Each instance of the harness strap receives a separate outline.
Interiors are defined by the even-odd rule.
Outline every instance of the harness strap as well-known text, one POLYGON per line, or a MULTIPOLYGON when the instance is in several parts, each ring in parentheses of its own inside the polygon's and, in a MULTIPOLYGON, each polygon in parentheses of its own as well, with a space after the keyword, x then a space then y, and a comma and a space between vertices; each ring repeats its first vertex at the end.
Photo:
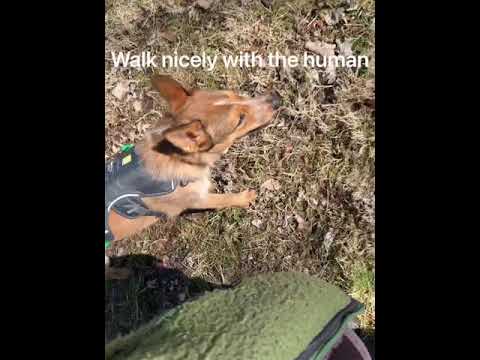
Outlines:
MULTIPOLYGON (((137 198, 129 198, 130 202, 131 205, 129 210, 126 211, 127 214, 134 214, 134 218, 136 218, 140 216, 146 216, 167 217, 164 213, 151 210, 144 202, 140 197, 135 197, 137 198)), ((115 211, 115 208, 112 209, 115 211)), ((122 215, 124 214, 119 214, 122 215)))
MULTIPOLYGON (((129 202, 133 205, 126 213, 134 213, 134 217, 133 215, 132 218, 136 218, 140 216, 152 216, 166 220, 167 216, 161 212, 151 210, 141 199, 142 198, 136 197, 138 198, 129 198, 129 200, 135 199, 129 202)), ((114 239, 114 236, 112 232, 108 223, 109 213, 110 215, 110 209, 107 208, 105 212, 105 228, 106 226, 105 235, 105 249, 110 247, 111 243, 114 239)), ((123 213, 118 215, 120 215, 124 217, 123 213)), ((112 208, 116 213, 115 208, 112 208)))
POLYGON ((184 187, 189 184, 189 180, 180 180, 156 181, 146 172, 132 144, 127 144, 122 147, 117 158, 106 165, 105 172, 105 246, 106 250, 114 239, 114 236, 108 224, 109 215, 112 210, 122 217, 129 219, 134 219, 143 216, 153 216, 158 218, 167 219, 167 217, 164 213, 152 210, 143 202, 142 197, 149 197, 162 196, 175 191, 177 185, 184 187))

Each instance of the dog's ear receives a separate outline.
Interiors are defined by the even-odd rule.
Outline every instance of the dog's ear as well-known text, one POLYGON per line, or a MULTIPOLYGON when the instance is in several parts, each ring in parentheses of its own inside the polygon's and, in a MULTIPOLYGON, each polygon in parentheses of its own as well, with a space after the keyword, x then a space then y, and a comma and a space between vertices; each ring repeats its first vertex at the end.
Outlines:
POLYGON ((206 151, 213 146, 213 142, 209 134, 205 130, 202 124, 199 120, 194 120, 196 121, 167 130, 164 134, 165 139, 179 149, 186 153, 193 153, 202 151, 206 151))
POLYGON ((179 83, 177 81, 166 75, 153 75, 152 80, 152 85, 168 103, 170 107, 170 111, 177 112, 183 105, 189 96, 189 92, 179 83))

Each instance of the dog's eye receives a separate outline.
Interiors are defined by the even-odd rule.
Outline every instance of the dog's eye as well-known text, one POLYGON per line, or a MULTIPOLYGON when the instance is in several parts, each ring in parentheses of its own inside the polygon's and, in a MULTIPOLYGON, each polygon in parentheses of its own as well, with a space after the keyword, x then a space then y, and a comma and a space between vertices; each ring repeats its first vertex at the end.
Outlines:
POLYGON ((237 125, 237 128, 241 126, 243 123, 245 119, 245 114, 242 113, 240 116, 239 121, 237 125))

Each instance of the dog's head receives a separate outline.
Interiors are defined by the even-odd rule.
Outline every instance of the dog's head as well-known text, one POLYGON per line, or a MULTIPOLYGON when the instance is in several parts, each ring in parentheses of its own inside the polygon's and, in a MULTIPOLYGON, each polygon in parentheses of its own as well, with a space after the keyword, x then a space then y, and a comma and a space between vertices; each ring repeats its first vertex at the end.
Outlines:
POLYGON ((169 152, 187 156, 193 154, 213 152, 225 152, 234 141, 250 132, 271 122, 275 111, 280 107, 281 100, 278 94, 274 93, 268 95, 252 98, 241 96, 232 91, 217 91, 196 89, 190 90, 185 89, 182 85, 168 76, 162 75, 155 75, 152 79, 153 86, 168 103, 170 110, 170 115, 160 120, 152 130, 152 146, 162 152, 169 152))

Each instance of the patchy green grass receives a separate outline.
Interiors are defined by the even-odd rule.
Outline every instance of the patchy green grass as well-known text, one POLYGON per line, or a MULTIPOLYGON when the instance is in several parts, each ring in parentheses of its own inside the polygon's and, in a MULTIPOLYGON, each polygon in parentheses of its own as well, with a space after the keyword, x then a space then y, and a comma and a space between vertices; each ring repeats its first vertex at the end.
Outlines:
POLYGON ((363 314, 359 316, 359 325, 362 329, 366 329, 368 333, 374 331, 375 323, 375 274, 370 265, 363 263, 359 265, 354 266, 351 275, 352 281, 351 288, 350 286, 352 296, 365 305, 366 310, 363 314))
MULTIPOLYGON (((366 305, 367 313, 358 321, 361 327, 371 332, 375 329, 374 274, 375 100, 374 1, 274 1, 271 10, 255 0, 215 2, 207 12, 193 5, 191 1, 107 0, 105 57, 106 61, 106 159, 123 144, 138 141, 153 122, 167 107, 149 85, 150 72, 131 69, 113 69, 109 51, 150 51, 154 54, 191 54, 204 51, 210 55, 237 54, 242 51, 255 51, 260 54, 279 52, 284 55, 302 55, 307 41, 341 42, 351 39, 353 53, 370 56, 370 67, 362 70, 338 69, 334 84, 325 83, 323 69, 297 68, 292 69, 250 68, 225 69, 220 63, 211 73, 201 69, 162 69, 188 86, 217 89, 228 88, 253 96, 275 88, 280 94, 284 103, 281 112, 270 126, 239 141, 218 164, 213 173, 218 192, 240 191, 249 188, 257 190, 257 202, 248 210, 231 209, 185 216, 153 227, 134 237, 118 242, 109 250, 111 255, 142 254, 151 255, 191 276, 216 284, 231 284, 250 274, 285 270, 300 271, 321 277, 340 286, 366 305), (130 92, 120 101, 112 95, 112 90, 123 80, 130 81, 130 92), (343 8, 343 19, 329 26, 325 17, 338 8, 343 8), (277 190, 269 190, 271 183, 277 190)), ((138 302, 141 282, 121 294, 123 306, 106 306, 106 328, 118 328, 118 321, 125 323, 122 331, 136 326, 149 317, 149 310, 158 312, 158 307, 143 308, 138 302)), ((155 298, 157 293, 148 288, 143 291, 155 298)))

